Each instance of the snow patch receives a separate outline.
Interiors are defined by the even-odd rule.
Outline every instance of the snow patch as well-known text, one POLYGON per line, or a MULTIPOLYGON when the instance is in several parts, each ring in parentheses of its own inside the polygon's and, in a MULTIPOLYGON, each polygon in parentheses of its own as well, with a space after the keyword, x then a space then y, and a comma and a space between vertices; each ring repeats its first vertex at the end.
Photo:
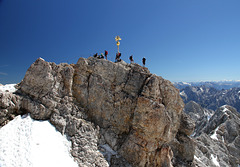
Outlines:
POLYGON ((226 107, 226 105, 223 106, 224 108, 222 112, 229 117, 229 114, 226 112, 230 110, 226 107))
POLYGON ((7 84, 5 85, 1 85, 0 88, 0 92, 12 92, 12 93, 16 91, 15 85, 17 84, 7 84))
POLYGON ((0 166, 3 167, 50 167, 54 166, 63 167, 69 166, 74 167, 78 166, 71 156, 70 152, 71 146, 71 142, 67 140, 66 136, 62 136, 60 132, 56 131, 55 127, 51 125, 48 121, 38 121, 34 120, 29 116, 22 117, 18 115, 16 118, 0 129, 0 166))
POLYGON ((215 140, 218 140, 217 135, 216 131, 217 132, 219 128, 218 126, 214 131, 214 132, 210 137, 215 140))
POLYGON ((39 58, 40 60, 44 61, 46 60, 40 57, 39 58))
POLYGON ((224 107, 223 112, 224 112, 228 111, 227 107, 225 106, 227 105, 222 106, 224 107))
POLYGON ((104 153, 102 152, 103 155, 107 157, 106 158, 109 164, 110 164, 111 159, 112 155, 118 155, 116 154, 118 153, 113 150, 112 149, 108 144, 103 144, 105 145, 100 145, 100 147, 101 147, 106 151, 104 153))
POLYGON ((194 137, 196 134, 195 130, 190 136, 190 137, 194 137))
POLYGON ((186 82, 182 82, 183 84, 191 86, 191 84, 186 82))
POLYGON ((204 167, 206 167, 206 165, 199 159, 201 158, 198 158, 195 154, 194 156, 194 160, 198 163, 196 164, 200 164, 204 167))
POLYGON ((197 161, 202 161, 195 155, 194 154, 194 159, 199 160, 197 161))
POLYGON ((210 119, 213 115, 214 114, 206 110, 204 110, 204 115, 208 116, 207 117, 208 122, 210 119))
POLYGON ((181 97, 182 96, 185 96, 186 95, 184 91, 180 92, 181 97))
POLYGON ((224 137, 222 135, 222 142, 225 143, 224 137))
POLYGON ((217 159, 217 156, 213 157, 215 156, 212 154, 211 155, 211 160, 215 166, 216 165, 218 167, 220 167, 220 165, 217 159))

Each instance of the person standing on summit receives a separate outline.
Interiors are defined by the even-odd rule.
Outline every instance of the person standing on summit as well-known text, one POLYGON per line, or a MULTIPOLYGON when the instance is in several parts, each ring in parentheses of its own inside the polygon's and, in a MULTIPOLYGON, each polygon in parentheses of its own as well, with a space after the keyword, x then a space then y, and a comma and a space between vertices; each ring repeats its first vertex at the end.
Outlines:
POLYGON ((120 56, 121 58, 121 53, 119 52, 116 54, 115 63, 118 62, 120 62, 121 61, 120 56))
POLYGON ((133 57, 133 56, 132 54, 129 58, 131 64, 134 62, 133 57))
POLYGON ((108 51, 106 50, 105 49, 105 54, 104 54, 107 61, 107 59, 108 51))
POLYGON ((97 58, 98 54, 99 53, 97 53, 92 56, 96 58, 97 58))
POLYGON ((145 66, 146 60, 145 56, 142 60, 143 66, 144 68, 145 66))

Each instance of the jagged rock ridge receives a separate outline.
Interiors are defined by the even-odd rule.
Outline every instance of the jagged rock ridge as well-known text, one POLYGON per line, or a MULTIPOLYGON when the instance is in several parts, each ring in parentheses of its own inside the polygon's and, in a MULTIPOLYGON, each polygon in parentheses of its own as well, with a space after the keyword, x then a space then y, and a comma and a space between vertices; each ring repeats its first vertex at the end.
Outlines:
POLYGON ((114 166, 177 166, 183 164, 190 166, 194 157, 194 143, 188 136, 193 132, 194 124, 186 116, 182 115, 182 110, 184 106, 183 102, 179 95, 179 91, 168 81, 150 73, 147 69, 142 67, 137 64, 128 64, 124 62, 114 63, 106 60, 89 57, 88 59, 80 58, 76 65, 49 63, 40 58, 29 68, 23 80, 18 86, 18 90, 16 94, 1 94, 0 102, 1 108, 0 122, 2 126, 15 115, 30 113, 32 118, 40 120, 49 120, 59 131, 68 135, 73 144, 72 154, 80 166, 114 166), (103 155, 107 156, 105 160, 103 155))
POLYGON ((221 89, 223 90, 218 90, 212 87, 202 86, 188 86, 185 88, 180 90, 180 94, 185 103, 187 103, 191 101, 194 101, 201 105, 204 108, 215 110, 225 104, 232 106, 237 109, 238 112, 240 112, 240 88, 238 87, 227 90, 221 89))
POLYGON ((196 127, 193 136, 196 142, 195 159, 197 166, 201 167, 210 166, 227 166, 238 167, 240 163, 240 143, 239 145, 240 139, 240 114, 236 110, 236 109, 228 105, 222 106, 215 111, 210 110, 203 108, 195 102, 191 101, 185 105, 184 112, 188 113, 196 123, 196 127))

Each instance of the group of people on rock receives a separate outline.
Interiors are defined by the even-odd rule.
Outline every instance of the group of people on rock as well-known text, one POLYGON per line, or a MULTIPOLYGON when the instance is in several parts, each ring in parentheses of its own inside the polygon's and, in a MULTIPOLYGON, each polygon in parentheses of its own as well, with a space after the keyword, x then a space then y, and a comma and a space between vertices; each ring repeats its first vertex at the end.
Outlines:
POLYGON ((105 55, 106 61, 107 59, 108 51, 105 50, 104 57, 103 54, 102 52, 101 55, 98 55, 98 53, 94 54, 93 57, 101 59, 105 59, 104 58, 105 55))
MULTIPOLYGON (((93 57, 101 59, 104 59, 105 56, 106 61, 107 59, 108 52, 106 49, 104 55, 103 54, 102 52, 99 56, 98 53, 94 54, 93 57)), ((121 58, 121 54, 119 51, 117 54, 116 52, 115 63, 122 61, 121 60, 120 56, 121 58)), ((134 63, 133 56, 132 54, 129 58, 131 64, 134 63)), ((146 60, 145 56, 142 60, 143 66, 144 68, 145 66, 146 60)))

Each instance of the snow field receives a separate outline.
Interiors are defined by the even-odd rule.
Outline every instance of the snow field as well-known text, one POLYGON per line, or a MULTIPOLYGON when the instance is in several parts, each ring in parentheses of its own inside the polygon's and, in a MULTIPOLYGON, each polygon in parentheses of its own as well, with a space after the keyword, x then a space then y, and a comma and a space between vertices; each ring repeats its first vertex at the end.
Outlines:
POLYGON ((60 132, 56 131, 55 127, 51 125, 48 121, 38 121, 34 120, 29 116, 22 117, 18 115, 16 118, 0 129, 0 167, 47 167, 51 167, 55 166, 60 167, 67 167, 65 166, 77 167, 78 166, 71 156, 70 152, 71 146, 71 142, 67 140, 66 136, 62 136, 60 132))
POLYGON ((214 131, 214 133, 209 137, 215 140, 218 140, 217 136, 217 132, 219 128, 218 126, 214 131))
POLYGON ((215 166, 220 167, 220 165, 217 159, 217 156, 214 156, 212 153, 211 156, 211 160, 215 166))
POLYGON ((15 85, 17 84, 8 84, 4 85, 1 85, 0 88, 0 92, 15 92, 16 90, 15 85))

